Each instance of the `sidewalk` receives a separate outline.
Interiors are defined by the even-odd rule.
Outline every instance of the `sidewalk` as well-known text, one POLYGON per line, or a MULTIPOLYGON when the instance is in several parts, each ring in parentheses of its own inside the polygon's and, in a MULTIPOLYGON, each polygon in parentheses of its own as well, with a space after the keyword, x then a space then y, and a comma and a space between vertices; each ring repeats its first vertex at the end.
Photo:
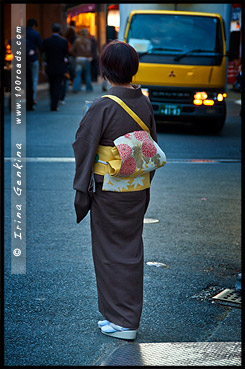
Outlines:
MULTIPOLYGON (((91 99, 92 100, 97 97, 103 94, 102 87, 102 78, 98 76, 98 81, 92 83, 93 87, 93 91, 90 93, 86 93, 86 89, 85 85, 82 86, 82 90, 80 91, 76 94, 72 92, 72 87, 73 86, 69 85, 69 89, 66 94, 66 100, 68 96, 73 96, 73 97, 86 95, 87 99, 91 99)), ((43 100, 49 98, 49 82, 45 82, 43 83, 38 84, 37 89, 37 100, 43 100)))
MULTIPOLYGON (((236 101, 236 100, 241 100, 241 92, 233 91, 232 88, 233 85, 232 84, 228 84, 227 87, 227 91, 228 97, 226 97, 230 100, 236 101)), ((38 92, 37 93, 39 98, 45 98, 49 92, 48 91, 49 87, 48 82, 46 82, 44 83, 38 84, 37 89, 38 92)), ((98 79, 98 82, 93 82, 93 86, 101 85, 102 84, 102 80, 100 76, 98 79)), ((70 91, 71 90, 71 86, 69 86, 70 91)), ((84 90, 84 86, 83 84, 83 88, 84 90)), ((240 105, 241 103, 241 101, 240 101, 240 105)))
MULTIPOLYGON (((49 96, 49 86, 48 82, 43 82, 45 83, 39 83, 37 87, 37 100, 43 100, 48 98, 49 96)), ((234 91, 232 91, 232 84, 228 84, 227 87, 227 92, 228 96, 226 100, 231 101, 231 100, 240 105, 241 105, 241 93, 234 91)), ((91 94, 91 99, 95 98, 103 94, 102 87, 102 81, 101 77, 99 77, 97 82, 93 82, 94 90, 91 94)), ((4 94, 4 106, 6 110, 8 107, 8 101, 10 96, 10 92, 4 94)), ((72 93, 71 91, 72 87, 70 85, 69 87, 69 92, 68 90, 67 96, 72 93)), ((83 85, 83 89, 85 88, 83 85)))
MULTIPOLYGON (((234 101, 239 100, 241 100, 241 92, 239 92, 232 90, 233 85, 232 84, 228 84, 227 87, 228 100, 229 99, 234 101)), ((241 101, 240 104, 241 106, 241 101)))

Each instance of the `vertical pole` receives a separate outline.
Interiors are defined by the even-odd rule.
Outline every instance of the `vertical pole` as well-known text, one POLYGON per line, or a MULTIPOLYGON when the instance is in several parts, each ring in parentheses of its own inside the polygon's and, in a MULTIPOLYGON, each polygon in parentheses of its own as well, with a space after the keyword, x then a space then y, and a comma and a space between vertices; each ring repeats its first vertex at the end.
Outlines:
POLYGON ((97 33, 97 39, 100 51, 102 48, 102 47, 106 42, 106 4, 101 4, 97 3, 96 6, 96 15, 97 33))

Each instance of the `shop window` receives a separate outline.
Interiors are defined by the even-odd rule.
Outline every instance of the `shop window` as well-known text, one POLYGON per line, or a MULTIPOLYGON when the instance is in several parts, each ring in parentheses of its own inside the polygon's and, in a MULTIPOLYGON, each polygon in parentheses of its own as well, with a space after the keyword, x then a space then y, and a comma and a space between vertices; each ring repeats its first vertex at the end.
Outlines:
POLYGON ((87 13, 81 13, 72 17, 69 14, 67 17, 67 23, 69 26, 70 22, 70 21, 74 21, 76 25, 76 32, 77 32, 82 29, 87 28, 92 36, 95 36, 96 34, 95 17, 95 13, 89 12, 87 13))

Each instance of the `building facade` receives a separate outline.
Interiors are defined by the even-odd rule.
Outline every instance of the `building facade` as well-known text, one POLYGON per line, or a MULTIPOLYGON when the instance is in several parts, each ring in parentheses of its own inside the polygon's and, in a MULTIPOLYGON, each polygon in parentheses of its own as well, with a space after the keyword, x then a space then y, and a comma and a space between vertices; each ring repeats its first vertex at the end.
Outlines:
MULTIPOLYGON (((88 28, 91 35, 97 39, 98 51, 100 52, 107 41, 107 27, 108 7, 112 6, 109 4, 94 4, 90 3, 86 4, 57 4, 52 3, 48 4, 42 3, 27 3, 25 7, 26 9, 26 21, 30 18, 36 19, 38 24, 37 31, 40 32, 41 38, 44 39, 51 36, 52 32, 51 28, 53 23, 60 23, 63 35, 71 21, 75 22, 75 27, 77 32, 83 28, 88 28)), ((11 15, 11 4, 5 4, 4 9, 4 42, 6 50, 9 50, 11 37, 11 15)), ((39 82, 42 82, 44 78, 40 72, 39 78, 39 82)), ((116 38, 117 34, 113 36, 116 38)))

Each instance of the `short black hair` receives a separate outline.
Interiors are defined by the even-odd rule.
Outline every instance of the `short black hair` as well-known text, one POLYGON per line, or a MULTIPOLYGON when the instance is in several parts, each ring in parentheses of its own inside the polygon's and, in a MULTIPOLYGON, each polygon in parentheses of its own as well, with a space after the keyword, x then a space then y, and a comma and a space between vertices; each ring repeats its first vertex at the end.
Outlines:
POLYGON ((137 73, 139 64, 139 59, 138 55, 136 51, 132 46, 125 42, 114 40, 105 46, 101 53, 100 60, 100 70, 102 75, 104 79, 107 78, 111 82, 122 84, 123 83, 129 83, 132 81, 132 77, 137 73))
POLYGON ((59 33, 61 29, 61 28, 60 24, 56 23, 55 23, 53 24, 52 25, 52 31, 55 33, 59 33))
POLYGON ((37 19, 31 18, 29 19, 28 19, 27 23, 27 27, 33 27, 33 26, 37 27, 38 25, 37 21, 35 20, 37 19))

